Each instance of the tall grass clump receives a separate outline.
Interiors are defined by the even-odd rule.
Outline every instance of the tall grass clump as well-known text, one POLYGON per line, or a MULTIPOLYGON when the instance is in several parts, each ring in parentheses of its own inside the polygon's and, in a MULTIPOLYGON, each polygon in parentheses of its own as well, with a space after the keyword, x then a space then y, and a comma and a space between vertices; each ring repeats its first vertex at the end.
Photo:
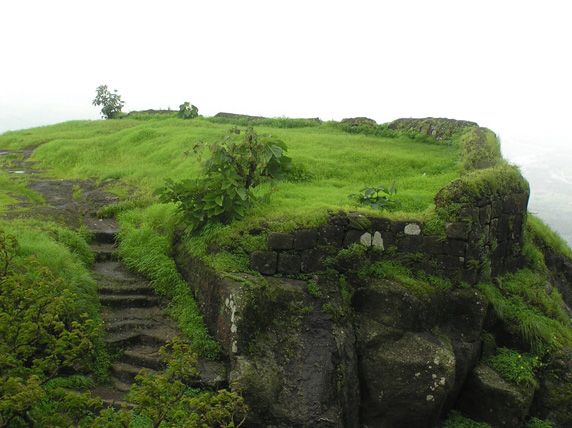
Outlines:
POLYGON ((209 335, 198 307, 189 286, 178 272, 174 260, 170 257, 171 245, 176 224, 179 220, 174 204, 156 204, 145 208, 139 208, 120 213, 118 219, 120 225, 119 240, 119 255, 128 267, 142 274, 149 279, 157 292, 171 300, 169 312, 177 322, 182 332, 189 337, 194 350, 202 356, 214 358, 219 354, 219 346, 209 335))

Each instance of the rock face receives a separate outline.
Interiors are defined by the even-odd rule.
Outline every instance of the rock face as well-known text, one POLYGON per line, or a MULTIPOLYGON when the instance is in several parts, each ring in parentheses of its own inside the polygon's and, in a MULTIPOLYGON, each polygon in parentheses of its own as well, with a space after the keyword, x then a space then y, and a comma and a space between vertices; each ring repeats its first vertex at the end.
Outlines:
POLYGON ((359 395, 354 331, 350 325, 340 327, 318 302, 306 292, 307 284, 301 281, 275 279, 271 282, 268 288, 260 289, 253 294, 244 296, 239 312, 237 339, 238 346, 235 350, 230 380, 232 387, 242 391, 249 404, 255 410, 251 424, 265 426, 357 427, 359 395))
POLYGON ((523 425, 533 399, 533 387, 518 387, 503 380, 494 370, 483 364, 479 364, 471 374, 460 398, 458 406, 466 415, 488 423, 494 427, 519 427, 523 425))
POLYGON ((362 386, 361 423, 371 427, 426 427, 433 426, 444 408, 454 401, 468 373, 475 363, 480 346, 480 334, 487 309, 480 295, 470 290, 457 290, 444 299, 437 296, 417 296, 405 287, 394 282, 380 281, 356 290, 353 303, 357 316, 356 322, 360 377, 362 386))

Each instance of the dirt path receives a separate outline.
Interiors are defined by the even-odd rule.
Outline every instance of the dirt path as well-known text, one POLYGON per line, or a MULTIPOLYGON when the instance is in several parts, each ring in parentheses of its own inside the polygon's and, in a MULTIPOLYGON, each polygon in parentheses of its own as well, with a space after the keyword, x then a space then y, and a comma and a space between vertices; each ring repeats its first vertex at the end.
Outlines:
MULTIPOLYGON (((152 371, 161 370, 162 364, 159 353, 159 348, 179 333, 173 321, 165 315, 165 302, 157 296, 148 281, 127 269, 115 255, 118 227, 115 219, 99 219, 96 214, 99 208, 117 201, 117 197, 101 190, 94 181, 51 179, 44 177, 28 159, 32 150, 18 152, 0 151, 0 156, 20 157, 4 168, 8 173, 28 176, 30 188, 44 197, 45 205, 39 205, 24 201, 13 208, 23 208, 27 210, 9 212, 8 217, 30 217, 53 220, 73 228, 85 225, 91 233, 93 240, 91 247, 97 259, 92 268, 92 273, 97 282, 106 334, 105 340, 111 355, 118 355, 111 368, 111 384, 96 387, 92 392, 102 398, 107 405, 121 405, 139 370, 144 369, 152 371)), ((226 371, 221 363, 203 361, 198 364, 202 372, 195 386, 215 387, 220 386, 226 381, 216 374, 226 371)))

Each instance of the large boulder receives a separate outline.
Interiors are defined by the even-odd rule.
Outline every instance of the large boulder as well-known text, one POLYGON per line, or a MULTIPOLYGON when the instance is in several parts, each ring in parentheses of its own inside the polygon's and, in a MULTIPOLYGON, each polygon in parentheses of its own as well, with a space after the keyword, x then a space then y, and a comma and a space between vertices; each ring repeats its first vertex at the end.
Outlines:
POLYGON ((359 385, 355 347, 355 336, 351 324, 333 318, 322 306, 321 302, 307 293, 306 282, 275 278, 269 278, 267 287, 258 288, 243 300, 243 305, 238 309, 239 319, 237 323, 238 344, 231 366, 231 387, 242 392, 252 411, 249 422, 256 426, 301 427, 358 427, 359 385))
POLYGON ((534 391, 533 387, 527 386, 518 386, 504 380, 491 368, 481 363, 473 371, 469 377, 457 404, 458 408, 466 415, 473 419, 488 423, 494 427, 518 428, 523 426, 532 402, 534 391))
POLYGON ((430 334, 407 333, 395 341, 388 336, 374 344, 375 340, 370 341, 371 347, 360 354, 360 373, 363 380, 362 415, 362 423, 369 427, 431 427, 438 418, 454 383, 455 373, 455 355, 448 345, 430 334))

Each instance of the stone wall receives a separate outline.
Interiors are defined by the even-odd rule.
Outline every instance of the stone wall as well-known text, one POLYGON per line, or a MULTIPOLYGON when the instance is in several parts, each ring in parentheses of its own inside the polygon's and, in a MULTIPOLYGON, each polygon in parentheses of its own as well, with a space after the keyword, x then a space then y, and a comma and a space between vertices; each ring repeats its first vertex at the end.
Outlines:
POLYGON ((368 217, 355 213, 331 215, 325 226, 312 229, 302 229, 289 233, 269 232, 266 250, 251 253, 251 267, 264 275, 292 275, 321 271, 325 257, 353 244, 358 244, 384 251, 392 251, 396 253, 422 253, 416 266, 431 273, 444 275, 452 279, 475 283, 482 279, 490 278, 517 267, 520 261, 524 226, 529 193, 512 193, 480 200, 476 203, 463 204, 454 220, 445 224, 444 234, 439 236, 426 233, 424 223, 416 221, 395 221, 378 217, 368 217))

